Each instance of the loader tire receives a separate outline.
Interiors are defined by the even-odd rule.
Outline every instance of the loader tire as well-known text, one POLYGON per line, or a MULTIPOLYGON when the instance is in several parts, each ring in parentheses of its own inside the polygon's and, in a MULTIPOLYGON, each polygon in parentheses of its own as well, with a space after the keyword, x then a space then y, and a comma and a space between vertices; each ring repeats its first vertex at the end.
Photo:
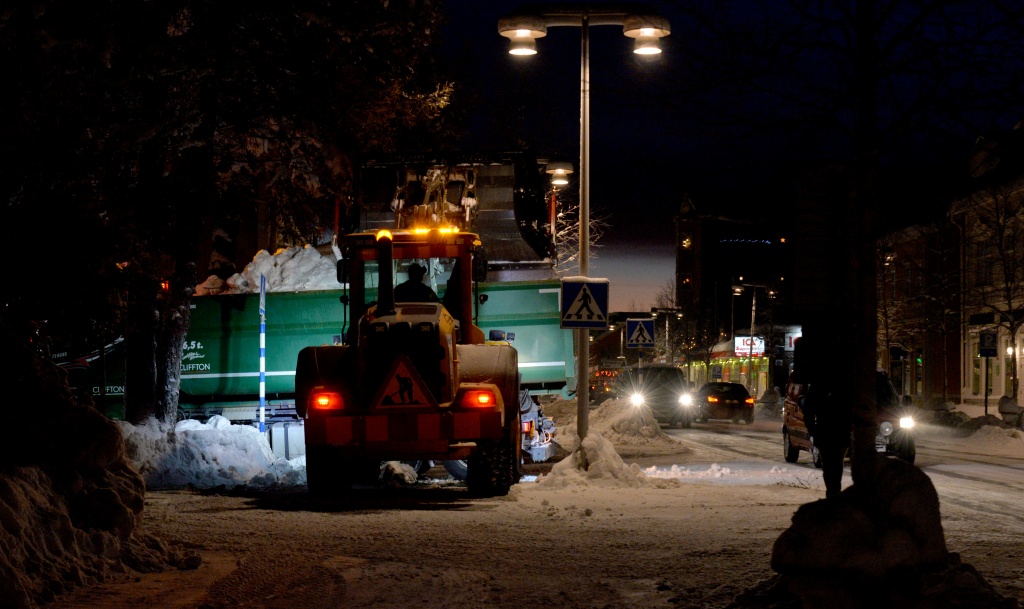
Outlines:
POLYGON ((518 428, 508 426, 502 439, 495 441, 480 442, 477 449, 467 462, 467 471, 466 484, 470 494, 480 497, 506 496, 511 487, 521 477, 520 455, 518 428))
POLYGON ((307 488, 310 495, 320 498, 337 498, 343 496, 350 490, 353 480, 344 458, 331 446, 315 446, 307 448, 306 461, 306 468, 307 488))

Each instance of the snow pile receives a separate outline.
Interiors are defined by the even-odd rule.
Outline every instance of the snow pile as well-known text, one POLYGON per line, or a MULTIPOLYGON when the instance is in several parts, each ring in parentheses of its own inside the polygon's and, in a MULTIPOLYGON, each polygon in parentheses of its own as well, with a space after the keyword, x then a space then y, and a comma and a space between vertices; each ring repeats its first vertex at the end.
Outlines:
MULTIPOLYGON (((598 433, 617 447, 641 447, 661 449, 669 449, 675 452, 684 452, 688 451, 680 443, 663 432, 649 407, 643 406, 634 406, 626 399, 608 399, 598 407, 588 412, 588 436, 592 433, 598 433)), ((576 400, 556 400, 542 407, 544 415, 553 417, 556 424, 556 441, 568 451, 574 451, 579 443, 576 420, 576 400)))
POLYGON ((1006 428, 990 425, 986 425, 981 427, 967 438, 968 443, 975 444, 980 447, 999 448, 1011 449, 1016 447, 1024 451, 1024 433, 1017 429, 1006 428))
POLYGON ((304 291, 337 289, 341 286, 337 281, 335 256, 323 256, 315 247, 308 245, 302 247, 282 248, 272 255, 267 250, 261 250, 241 273, 237 273, 230 277, 226 281, 215 275, 210 276, 196 288, 196 295, 253 293, 259 291, 261 274, 266 277, 268 292, 281 291, 304 291))
POLYGON ((574 450, 569 456, 555 464, 549 474, 540 476, 537 482, 539 488, 550 489, 561 489, 572 487, 598 486, 603 487, 638 487, 647 484, 647 478, 636 464, 628 466, 622 461, 611 442, 598 433, 589 432, 583 441, 581 450, 574 450))
POLYGON ((125 457, 125 448, 116 425, 92 407, 77 402, 67 385, 65 371, 39 358, 20 341, 4 331, 0 337, 0 348, 8 358, 0 371, 0 380, 7 389, 9 402, 20 406, 7 411, 9 428, 15 430, 0 445, 0 546, 0 606, 28 609, 49 601, 78 586, 93 584, 131 569, 142 572, 162 571, 170 567, 196 568, 202 560, 196 553, 185 554, 168 546, 142 529, 145 484, 125 457))
POLYGON ((144 478, 149 489, 207 488, 242 486, 265 489, 286 486, 297 486, 305 483, 305 456, 290 460, 275 457, 265 434, 248 425, 232 425, 228 419, 220 416, 212 416, 207 423, 191 420, 179 421, 172 429, 154 419, 141 426, 119 421, 126 445, 127 455, 144 478))

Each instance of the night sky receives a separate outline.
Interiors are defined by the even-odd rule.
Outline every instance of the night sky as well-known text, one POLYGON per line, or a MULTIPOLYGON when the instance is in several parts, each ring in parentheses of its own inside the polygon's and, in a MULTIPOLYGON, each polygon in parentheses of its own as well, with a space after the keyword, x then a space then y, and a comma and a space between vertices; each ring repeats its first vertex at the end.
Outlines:
MULTIPOLYGON (((677 139, 670 134, 663 111, 644 95, 630 94, 632 87, 653 87, 651 75, 664 68, 669 52, 649 62, 632 53, 633 40, 623 36, 621 26, 591 27, 591 215, 608 223, 605 233, 592 250, 591 276, 611 279, 611 309, 622 310, 654 306, 655 295, 674 274, 672 217, 682 200, 678 179, 681 166, 687 162, 677 139)), ((573 163, 578 175, 580 124, 580 27, 550 27, 547 37, 538 40, 538 55, 525 58, 508 55, 508 40, 498 35, 497 20, 517 10, 523 3, 448 0, 451 23, 444 31, 446 57, 457 65, 463 99, 474 106, 466 143, 480 147, 525 144, 542 156, 562 158, 573 163)), ((567 195, 578 198, 578 184, 573 182, 567 195)))
MULTIPOLYGON (((610 278, 613 311, 653 305, 654 295, 673 277, 673 216, 687 195, 701 213, 786 227, 794 194, 790 177, 834 159, 850 159, 852 108, 842 106, 845 71, 834 59, 797 47, 784 66, 757 65, 757 56, 744 47, 744 31, 777 37, 785 45, 794 38, 782 29, 786 22, 767 24, 785 10, 786 2, 754 0, 663 0, 642 3, 668 19, 673 33, 662 41, 663 53, 651 59, 635 55, 620 26, 591 26, 591 214, 610 225, 596 247, 590 275, 610 278)), ((527 58, 508 55, 508 40, 497 33, 497 21, 530 4, 508 1, 446 0, 450 23, 443 30, 443 57, 456 83, 456 104, 466 130, 459 141, 467 147, 513 148, 524 144, 543 156, 559 157, 579 165, 580 27, 549 27, 547 36, 537 40, 538 54, 527 58)), ((971 79, 997 90, 1020 91, 1015 74, 1022 74, 1019 58, 1011 66, 991 62, 989 73, 966 71, 937 72, 938 90, 949 96, 963 120, 952 122, 943 117, 937 104, 895 129, 889 121, 918 99, 940 103, 927 94, 936 83, 923 77, 883 83, 880 92, 882 133, 899 133, 900 141, 886 141, 882 190, 901 203, 887 206, 884 220, 898 226, 924 217, 923 208, 941 212, 953 189, 952 177, 964 173, 970 149, 979 134, 1010 127, 1021 118, 1019 96, 1014 108, 985 97, 966 98, 955 88, 971 79)), ((895 12, 887 23, 898 33, 919 4, 894 0, 895 12)), ((909 36, 912 45, 900 50, 908 62, 937 59, 913 47, 919 37, 909 36)), ((819 30, 817 43, 848 32, 819 30)), ((1016 33, 995 29, 995 36, 1014 42, 1016 33)))

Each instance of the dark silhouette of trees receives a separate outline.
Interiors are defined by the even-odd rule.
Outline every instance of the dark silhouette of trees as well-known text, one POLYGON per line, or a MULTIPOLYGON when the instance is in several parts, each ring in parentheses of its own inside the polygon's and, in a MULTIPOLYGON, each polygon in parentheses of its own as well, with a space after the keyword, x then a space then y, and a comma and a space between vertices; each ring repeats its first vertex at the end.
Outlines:
POLYGON ((5 320, 49 319, 64 332, 125 334, 129 351, 126 375, 128 419, 137 422, 153 415, 166 420, 175 414, 181 339, 188 325, 188 301, 196 281, 196 262, 211 260, 214 234, 232 236, 255 224, 266 232, 245 254, 284 240, 309 242, 332 230, 336 204, 344 215, 352 200, 352 160, 367 150, 389 150, 409 136, 428 137, 431 122, 448 102, 451 86, 434 79, 430 51, 441 19, 440 2, 387 2, 379 0, 244 3, 164 1, 79 3, 66 0, 39 0, 8 9, 0 19, 0 83, 0 139, 7 164, 0 181, 4 225, 13 251, 29 253, 4 290, 5 320))

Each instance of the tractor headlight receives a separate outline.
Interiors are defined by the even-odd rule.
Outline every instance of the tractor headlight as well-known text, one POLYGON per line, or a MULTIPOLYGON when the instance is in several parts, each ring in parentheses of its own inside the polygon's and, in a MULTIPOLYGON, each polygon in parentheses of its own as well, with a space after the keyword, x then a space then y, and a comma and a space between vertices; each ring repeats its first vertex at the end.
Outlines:
POLYGON ((905 417, 901 417, 899 421, 899 425, 901 429, 909 429, 913 427, 915 423, 913 417, 907 416, 905 417))
POLYGON ((642 394, 638 393, 633 393, 630 397, 630 402, 634 407, 638 407, 644 404, 644 399, 642 394))
POLYGON ((693 399, 690 394, 681 394, 678 400, 679 404, 684 407, 688 407, 692 405, 693 399))
POLYGON ((879 433, 883 436, 888 436, 892 434, 893 430, 893 426, 891 422, 885 421, 880 424, 879 429, 879 433))

